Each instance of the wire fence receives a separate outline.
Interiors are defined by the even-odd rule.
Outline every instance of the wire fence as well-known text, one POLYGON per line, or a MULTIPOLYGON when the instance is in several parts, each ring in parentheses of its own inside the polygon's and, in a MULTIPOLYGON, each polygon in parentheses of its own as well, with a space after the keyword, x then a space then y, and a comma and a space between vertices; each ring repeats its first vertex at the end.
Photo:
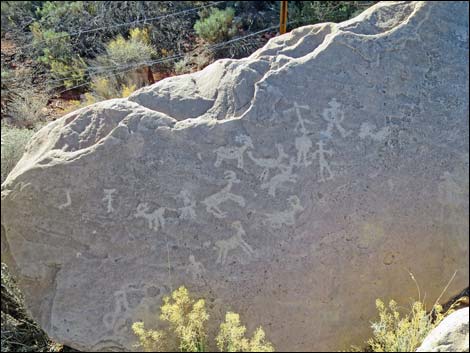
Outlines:
POLYGON ((18 50, 26 48, 42 43, 59 39, 67 37, 71 38, 72 37, 79 36, 84 34, 102 31, 117 28, 134 26, 134 25, 142 23, 144 24, 173 17, 195 12, 208 7, 213 7, 225 2, 227 1, 217 1, 212 3, 172 13, 149 18, 145 18, 141 20, 137 20, 108 26, 104 26, 87 30, 79 30, 71 33, 67 33, 59 35, 49 38, 36 41, 16 48, 18 50))

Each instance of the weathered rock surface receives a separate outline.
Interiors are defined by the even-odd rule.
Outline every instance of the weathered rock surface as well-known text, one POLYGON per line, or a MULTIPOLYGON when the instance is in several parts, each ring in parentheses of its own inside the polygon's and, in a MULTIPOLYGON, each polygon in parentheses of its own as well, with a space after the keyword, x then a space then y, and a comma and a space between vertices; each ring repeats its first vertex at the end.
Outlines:
POLYGON ((418 349, 417 352, 469 352, 469 307, 460 309, 451 314, 447 317, 433 330, 429 334, 418 349))
POLYGON ((240 60, 220 60, 200 72, 164 80, 140 90, 127 99, 110 100, 73 112, 38 131, 27 152, 2 186, 2 257, 16 273, 32 314, 53 338, 79 349, 100 350, 131 350, 134 339, 129 327, 133 321, 144 320, 151 326, 163 295, 182 284, 208 299, 214 321, 228 309, 238 311, 250 328, 262 324, 278 350, 339 350, 360 343, 370 334, 369 322, 375 315, 374 301, 378 297, 392 297, 404 303, 417 292, 405 269, 412 271, 430 300, 437 297, 455 270, 460 270, 448 294, 468 286, 468 48, 468 4, 464 2, 391 2, 378 4, 356 18, 340 24, 327 23, 304 27, 276 38, 248 58, 240 60))

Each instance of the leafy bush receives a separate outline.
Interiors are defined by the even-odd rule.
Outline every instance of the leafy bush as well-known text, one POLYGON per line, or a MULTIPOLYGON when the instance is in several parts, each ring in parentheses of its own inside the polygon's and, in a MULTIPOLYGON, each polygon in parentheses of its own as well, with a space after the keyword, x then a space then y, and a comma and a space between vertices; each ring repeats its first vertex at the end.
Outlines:
POLYGON ((3 183, 7 176, 11 171, 23 155, 25 147, 35 132, 34 130, 13 127, 2 124, 1 131, 1 183, 3 183))
POLYGON ((295 2, 294 5, 289 8, 288 17, 288 21, 295 21, 295 27, 310 24, 325 22, 342 22, 352 17, 371 5, 373 1, 363 2, 365 1, 303 1, 299 2, 295 2))
POLYGON ((204 13, 200 13, 201 19, 195 22, 194 28, 199 37, 211 43, 215 43, 229 39, 236 33, 236 27, 233 20, 234 18, 235 12, 233 8, 226 8, 224 11, 216 8, 211 8, 210 14, 204 18, 204 13))
MULTIPOLYGON (((171 297, 165 297, 161 312, 160 319, 168 325, 168 330, 146 330, 143 322, 137 322, 132 325, 133 332, 138 337, 139 341, 137 346, 149 351, 157 351, 161 349, 168 343, 171 336, 176 337, 179 346, 178 349, 183 352, 204 352, 206 347, 206 340, 207 338, 205 325, 209 318, 205 308, 205 302, 203 299, 195 300, 190 297, 188 290, 183 286, 171 293, 171 297)), ((245 334, 246 328, 240 324, 239 315, 228 311, 225 322, 220 325, 220 330, 216 340, 218 348, 222 351, 226 351, 233 352, 237 351, 244 352, 270 352, 275 351, 269 342, 265 341, 265 334, 262 328, 258 328, 251 339, 245 338, 245 334)))
POLYGON ((42 30, 37 22, 30 27, 33 34, 33 46, 38 52, 37 61, 49 68, 52 74, 53 81, 60 80, 64 80, 61 82, 55 82, 52 86, 64 86, 68 88, 80 84, 84 82, 85 75, 87 68, 85 61, 77 54, 73 53, 73 47, 69 36, 67 32, 56 32, 53 30, 42 30))

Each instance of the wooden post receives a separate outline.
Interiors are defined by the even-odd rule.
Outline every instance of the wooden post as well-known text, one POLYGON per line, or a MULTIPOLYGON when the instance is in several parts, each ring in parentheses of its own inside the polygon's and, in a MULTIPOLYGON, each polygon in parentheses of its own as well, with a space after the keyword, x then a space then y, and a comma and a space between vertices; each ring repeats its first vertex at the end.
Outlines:
POLYGON ((280 16, 280 29, 279 31, 281 35, 285 33, 286 33, 287 21, 287 1, 281 1, 280 16))
POLYGON ((155 82, 154 78, 153 77, 153 73, 150 66, 148 66, 147 69, 147 78, 149 82, 149 84, 154 84, 155 82))

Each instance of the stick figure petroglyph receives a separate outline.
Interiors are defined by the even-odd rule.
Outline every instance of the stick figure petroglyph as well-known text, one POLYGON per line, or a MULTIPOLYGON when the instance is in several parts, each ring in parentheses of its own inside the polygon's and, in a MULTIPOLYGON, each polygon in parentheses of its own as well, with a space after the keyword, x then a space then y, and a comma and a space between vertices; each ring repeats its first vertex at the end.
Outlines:
POLYGON ((323 110, 322 117, 328 124, 326 130, 321 132, 326 138, 331 138, 334 128, 336 128, 342 137, 346 137, 352 133, 351 131, 346 131, 341 125, 344 119, 344 112, 340 108, 341 104, 337 102, 335 98, 334 98, 328 103, 330 107, 323 110))
POLYGON ((227 180, 227 185, 223 189, 216 193, 206 198, 202 202, 206 207, 206 211, 213 214, 217 218, 226 218, 226 212, 221 211, 219 207, 220 204, 227 201, 232 201, 236 203, 241 207, 245 207, 245 201, 243 197, 236 195, 231 192, 231 189, 234 183, 240 183, 240 180, 236 176, 235 172, 231 171, 225 171, 225 180, 227 180))
POLYGON ((325 155, 329 155, 329 156, 333 155, 333 151, 324 149, 324 143, 321 139, 317 144, 318 145, 318 149, 313 153, 313 157, 314 159, 318 158, 320 167, 320 177, 319 181, 322 182, 333 179, 333 174, 326 159, 325 160, 325 155), (328 174, 328 177, 325 178, 325 170, 328 174))
POLYGON ((201 262, 196 261, 194 255, 191 254, 189 257, 189 262, 190 262, 185 272, 191 274, 193 280, 203 279, 203 275, 206 271, 204 267, 201 262))
POLYGON ((187 220, 192 220, 196 218, 196 214, 195 210, 196 202, 190 198, 190 194, 187 190, 183 189, 179 194, 177 197, 183 200, 183 202, 184 206, 178 209, 181 213, 181 218, 187 220))
POLYGON ((237 160, 237 167, 243 170, 243 156, 245 151, 249 148, 254 148, 252 141, 250 137, 245 135, 241 135, 236 137, 236 141, 242 144, 240 147, 225 147, 223 146, 216 149, 215 152, 217 156, 214 165, 215 167, 219 167, 223 160, 233 160, 233 159, 237 160))
POLYGON ((279 165, 280 173, 274 176, 267 182, 261 184, 261 189, 268 189, 268 194, 274 197, 276 196, 276 189, 280 187, 284 183, 288 182, 293 183, 297 182, 297 176, 291 172, 293 172, 293 168, 296 164, 293 157, 291 158, 287 166, 283 165, 279 165))
POLYGON ((135 219, 140 217, 145 219, 148 221, 148 225, 150 229, 157 231, 161 228, 164 229, 165 223, 164 215, 166 208, 162 207, 152 212, 148 212, 149 208, 148 203, 140 203, 138 206, 136 211, 134 215, 135 219))
POLYGON ((107 203, 107 213, 115 212, 114 211, 114 209, 112 205, 113 199, 112 193, 116 192, 116 189, 104 189, 105 196, 103 197, 102 201, 107 203))
POLYGON ((288 198, 287 200, 290 205, 290 210, 281 211, 270 214, 266 214, 267 220, 273 228, 281 228, 282 225, 291 226, 295 225, 295 217, 296 213, 301 212, 305 209, 300 205, 300 199, 295 195, 288 198))
POLYGON ((284 111, 284 113, 294 112, 296 116, 298 121, 295 127, 295 131, 299 131, 303 134, 307 133, 309 131, 306 129, 305 122, 309 123, 311 122, 305 121, 302 117, 301 113, 301 109, 302 109, 310 111, 311 108, 309 106, 301 105, 300 105, 296 102, 294 102, 294 106, 284 111))
POLYGON ((70 206, 71 204, 71 196, 70 194, 71 190, 69 189, 65 189, 66 197, 66 202, 58 206, 58 208, 62 210, 63 209, 70 206))
POLYGON ((265 168, 262 173, 260 177, 261 180, 264 181, 268 178, 270 169, 276 169, 281 165, 283 160, 288 158, 288 155, 284 151, 282 145, 276 143, 276 147, 278 151, 278 158, 258 158, 254 157, 251 151, 247 152, 250 159, 257 165, 263 168, 265 168))
POLYGON ((295 141, 295 147, 296 147, 298 151, 297 158, 297 164, 304 164, 305 166, 309 166, 312 162, 308 160, 308 152, 309 154, 311 147, 312 149, 312 142, 309 137, 305 134, 301 136, 296 138, 295 141))
POLYGON ((114 293, 114 309, 112 312, 108 313, 103 316, 103 322, 106 328, 111 330, 115 328, 115 325, 121 315, 127 313, 129 310, 129 305, 126 292, 122 290, 119 290, 114 293))
POLYGON ((215 245, 218 250, 218 257, 216 261, 217 264, 225 264, 227 256, 229 251, 235 250, 240 247, 246 254, 250 256, 254 254, 254 250, 252 248, 243 238, 246 234, 242 226, 240 221, 236 221, 232 223, 232 228, 236 230, 236 234, 231 237, 227 239, 219 240, 215 242, 215 245))
POLYGON ((441 207, 440 218, 442 222, 458 223, 458 219, 455 218, 460 213, 456 211, 466 209, 462 206, 468 201, 468 186, 465 188, 457 183, 454 176, 446 170, 440 179, 441 181, 438 185, 437 191, 438 201, 441 207))

